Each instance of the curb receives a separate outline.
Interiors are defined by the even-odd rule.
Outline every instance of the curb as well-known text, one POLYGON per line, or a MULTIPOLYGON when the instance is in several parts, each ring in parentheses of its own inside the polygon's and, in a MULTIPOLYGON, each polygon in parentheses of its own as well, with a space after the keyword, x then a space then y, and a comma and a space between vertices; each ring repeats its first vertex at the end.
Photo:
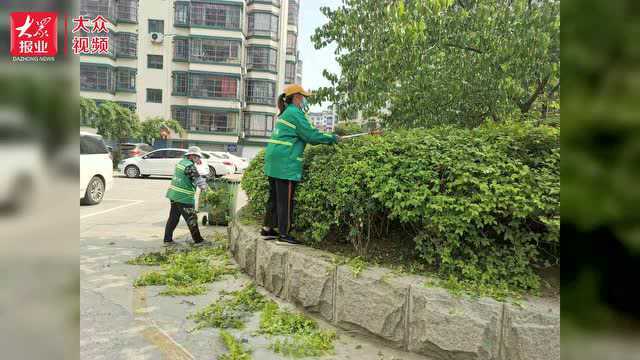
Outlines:
POLYGON ((262 240, 257 229, 234 221, 228 226, 229 248, 240 267, 260 285, 276 296, 292 303, 308 312, 316 314, 338 327, 372 337, 390 346, 441 360, 560 360, 560 306, 546 299, 534 298, 523 301, 521 307, 487 298, 455 297, 442 288, 424 286, 426 277, 412 275, 402 276, 382 267, 367 267, 356 278, 348 266, 334 264, 332 253, 301 246, 292 247, 262 240))

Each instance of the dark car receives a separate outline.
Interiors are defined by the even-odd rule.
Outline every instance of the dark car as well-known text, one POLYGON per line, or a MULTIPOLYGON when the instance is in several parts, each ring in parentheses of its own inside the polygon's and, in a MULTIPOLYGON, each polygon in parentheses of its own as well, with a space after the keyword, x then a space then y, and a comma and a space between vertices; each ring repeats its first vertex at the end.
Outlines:
POLYGON ((132 157, 138 156, 142 156, 154 150, 153 146, 143 143, 123 143, 118 145, 118 147, 120 154, 120 159, 123 160, 132 157))

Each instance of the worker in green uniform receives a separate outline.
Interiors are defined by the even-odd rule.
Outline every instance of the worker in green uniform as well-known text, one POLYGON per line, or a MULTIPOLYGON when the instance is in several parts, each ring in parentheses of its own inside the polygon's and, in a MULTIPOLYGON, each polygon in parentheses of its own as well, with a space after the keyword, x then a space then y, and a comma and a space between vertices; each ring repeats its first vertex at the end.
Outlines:
POLYGON ((169 217, 165 227, 164 242, 165 246, 174 244, 173 237, 173 233, 179 222, 181 214, 186 222, 191 234, 193 240, 195 244, 203 244, 204 240, 199 231, 195 203, 196 186, 203 191, 207 188, 206 179, 200 175, 196 165, 200 165, 202 161, 202 154, 200 148, 196 146, 192 146, 177 165, 169 188, 166 195, 171 204, 169 217))
POLYGON ((278 98, 278 107, 280 112, 273 128, 272 135, 266 148, 264 164, 264 171, 269 181, 269 196, 261 235, 267 240, 272 240, 277 238, 279 242, 286 244, 299 244, 301 243, 290 234, 295 190, 297 183, 301 180, 303 165, 303 153, 307 144, 335 144, 339 139, 337 135, 321 132, 311 125, 305 114, 309 106, 306 97, 312 95, 297 84, 290 84, 285 87, 283 92, 278 98))

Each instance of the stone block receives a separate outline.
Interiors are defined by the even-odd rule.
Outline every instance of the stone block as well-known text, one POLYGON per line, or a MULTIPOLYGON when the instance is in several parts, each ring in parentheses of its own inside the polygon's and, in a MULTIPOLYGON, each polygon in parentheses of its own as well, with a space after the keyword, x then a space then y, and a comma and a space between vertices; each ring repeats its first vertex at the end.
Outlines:
POLYGON ((240 233, 236 242, 235 243, 236 252, 234 257, 239 266, 251 277, 255 277, 256 269, 255 258, 256 260, 256 244, 258 233, 240 225, 240 233))
POLYGON ((333 321, 333 309, 334 301, 333 296, 334 290, 334 286, 335 267, 329 259, 325 252, 307 248, 298 247, 290 249, 288 256, 288 274, 287 297, 290 302, 302 307, 307 311, 314 313, 318 313, 325 319, 329 321, 333 321))
POLYGON ((340 265, 337 269, 336 304, 336 318, 338 326, 348 329, 364 330, 364 332, 378 336, 399 347, 403 345, 405 333, 406 299, 408 287, 387 281, 390 271, 379 268, 368 268, 362 271, 358 276, 354 275, 350 267, 340 265))
POLYGON ((422 286, 413 286, 411 292, 408 328, 408 350, 414 352, 425 355, 435 360, 493 360, 498 359, 500 344, 500 337, 503 307, 502 303, 486 298, 474 299, 463 296, 455 297, 446 290, 441 288, 429 288, 422 286))
POLYGON ((504 339, 501 360, 560 360, 560 325, 559 302, 546 299, 529 299, 520 306, 509 304, 505 305, 504 339))
POLYGON ((285 291, 287 259, 287 254, 289 250, 287 245, 279 245, 272 241, 266 241, 260 238, 257 242, 256 271, 255 275, 256 283, 262 286, 275 295, 282 298, 286 297, 285 291))

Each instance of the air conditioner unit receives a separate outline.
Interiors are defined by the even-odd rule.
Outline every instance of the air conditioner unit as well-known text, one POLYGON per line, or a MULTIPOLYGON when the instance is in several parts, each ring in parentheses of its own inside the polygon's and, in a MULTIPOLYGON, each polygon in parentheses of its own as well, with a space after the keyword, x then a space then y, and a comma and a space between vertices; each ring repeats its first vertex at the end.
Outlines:
POLYGON ((151 33, 151 41, 154 43, 162 43, 164 38, 164 35, 161 33, 160 33, 155 32, 151 33))

